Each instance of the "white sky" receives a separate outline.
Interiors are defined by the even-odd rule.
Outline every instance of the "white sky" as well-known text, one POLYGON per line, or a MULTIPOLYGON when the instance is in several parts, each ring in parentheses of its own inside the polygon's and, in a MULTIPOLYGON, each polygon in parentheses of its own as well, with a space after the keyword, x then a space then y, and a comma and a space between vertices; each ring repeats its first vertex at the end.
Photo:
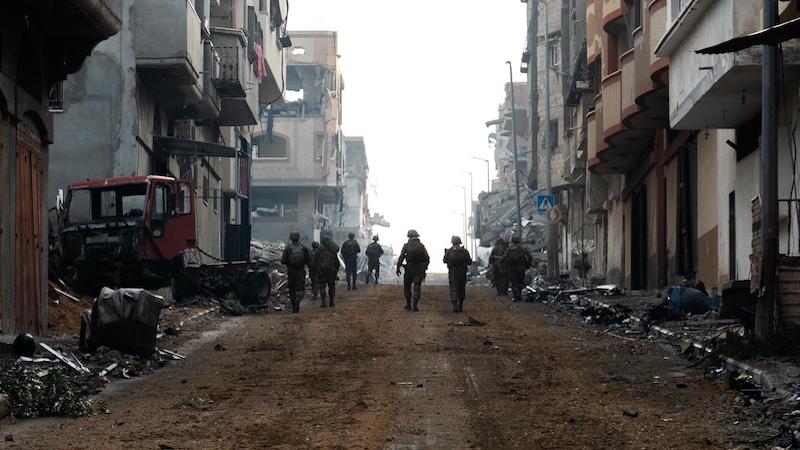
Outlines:
POLYGON ((475 197, 486 188, 486 163, 471 159, 472 155, 492 160, 485 121, 496 118, 509 74, 505 61, 512 60, 515 81, 523 81, 525 76, 518 71, 526 35, 526 4, 516 0, 407 0, 403 2, 387 2, 379 0, 290 0, 288 24, 290 30, 329 30, 338 32, 340 60, 345 83, 343 98, 343 132, 349 136, 364 136, 370 168, 370 211, 382 213, 392 225, 391 230, 377 229, 383 243, 391 243, 398 253, 409 228, 417 229, 432 258, 431 270, 442 271, 441 257, 453 234, 463 235, 463 191, 453 185, 469 186, 469 176, 461 170, 473 171, 475 197))

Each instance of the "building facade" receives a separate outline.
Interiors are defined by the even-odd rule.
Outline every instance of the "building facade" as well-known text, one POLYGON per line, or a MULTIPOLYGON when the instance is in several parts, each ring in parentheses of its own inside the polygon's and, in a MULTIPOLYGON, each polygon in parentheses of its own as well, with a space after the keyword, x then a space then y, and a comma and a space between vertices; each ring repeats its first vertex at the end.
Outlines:
POLYGON ((287 62, 287 102, 278 105, 273 104, 254 136, 254 155, 252 172, 251 213, 254 238, 264 240, 286 240, 290 232, 298 230, 305 241, 318 240, 323 232, 334 232, 341 224, 344 204, 345 160, 345 140, 341 132, 343 80, 338 61, 338 40, 336 32, 320 31, 294 31, 292 37, 294 47, 287 62))
MULTIPOLYGON (((694 137, 698 178, 698 236, 699 278, 720 287, 731 281, 751 279, 751 257, 753 253, 754 223, 751 213, 753 200, 760 196, 761 114, 762 53, 760 45, 734 52, 717 54, 699 54, 694 51, 762 30, 763 2, 695 1, 690 9, 685 2, 667 0, 668 27, 656 50, 657 54, 670 59, 672 68, 669 91, 669 120, 671 128, 694 137)), ((797 183, 795 134, 798 117, 800 47, 793 39, 782 44, 778 135, 779 253, 787 255, 800 256, 798 245, 797 183)), ((800 17, 797 2, 778 2, 780 23, 800 17)))
POLYGON ((371 225, 369 221, 370 215, 367 187, 369 168, 364 137, 345 137, 345 182, 343 190, 343 203, 341 215, 341 223, 336 234, 337 242, 343 242, 349 233, 354 233, 364 249, 371 239, 371 225))
POLYGON ((86 179, 155 174, 191 180, 195 188, 198 243, 204 261, 247 259, 250 238, 249 189, 250 152, 252 136, 264 106, 282 99, 286 55, 280 38, 285 37, 286 0, 229 0, 121 0, 123 28, 118 35, 98 46, 81 71, 63 85, 63 102, 54 124, 65 137, 54 149, 50 164, 51 183, 48 193, 50 204, 55 205, 58 194, 73 182, 86 179))
POLYGON ((51 144, 63 139, 53 125, 53 118, 49 111, 51 88, 79 69, 95 45, 117 33, 120 28, 121 11, 118 2, 73 0, 57 2, 32 1, 10 2, 2 6, 0 17, 0 333, 45 333, 47 326, 48 227, 46 197, 51 144))

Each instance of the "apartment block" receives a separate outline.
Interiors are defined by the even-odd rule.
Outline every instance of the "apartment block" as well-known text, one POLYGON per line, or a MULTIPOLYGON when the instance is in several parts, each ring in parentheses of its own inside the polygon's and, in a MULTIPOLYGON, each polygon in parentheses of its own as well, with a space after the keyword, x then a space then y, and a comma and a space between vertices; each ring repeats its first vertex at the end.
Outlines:
POLYGON ((290 232, 298 230, 305 241, 319 240, 322 233, 334 233, 342 222, 345 175, 345 140, 341 131, 344 82, 339 66, 337 33, 326 31, 293 31, 291 35, 294 46, 288 57, 286 73, 286 102, 272 105, 267 111, 254 135, 254 155, 252 173, 251 212, 254 239, 267 240, 286 240, 290 232))
POLYGON ((166 175, 191 181, 195 189, 198 242, 203 261, 246 259, 249 253, 250 227, 249 180, 252 131, 259 122, 262 109, 273 102, 282 100, 285 76, 286 0, 121 0, 122 28, 120 33, 97 47, 81 71, 63 85, 63 100, 55 119, 55 128, 66 137, 54 147, 50 165, 49 204, 55 206, 59 192, 73 182, 88 179, 144 175, 166 175))

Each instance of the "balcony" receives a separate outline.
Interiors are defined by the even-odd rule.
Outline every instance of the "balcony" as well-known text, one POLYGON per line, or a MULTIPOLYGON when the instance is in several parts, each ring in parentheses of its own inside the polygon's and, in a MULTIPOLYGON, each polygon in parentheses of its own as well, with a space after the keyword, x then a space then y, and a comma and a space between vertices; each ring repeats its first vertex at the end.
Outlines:
POLYGON ((603 4, 602 9, 603 14, 602 19, 603 28, 608 30, 616 24, 616 23, 624 20, 624 13, 626 12, 627 6, 622 0, 602 0, 603 4))
POLYGON ((603 5, 602 0, 587 0, 587 11, 586 15, 587 35, 587 63, 590 65, 594 63, 597 58, 601 55, 603 46, 601 33, 602 7, 603 5))
POLYGON ((215 48, 219 55, 219 71, 213 75, 213 83, 221 99, 221 110, 218 123, 225 126, 246 125, 253 125, 257 123, 257 93, 256 82, 248 56, 247 39, 241 30, 225 28, 211 27, 211 37, 215 48))
POLYGON ((202 90, 198 84, 204 61, 201 20, 194 8, 192 1, 182 0, 137 0, 134 10, 134 18, 136 38, 134 42, 137 72, 144 83, 154 91, 170 91, 170 95, 176 95, 171 91, 181 91, 183 103, 200 101, 202 90))

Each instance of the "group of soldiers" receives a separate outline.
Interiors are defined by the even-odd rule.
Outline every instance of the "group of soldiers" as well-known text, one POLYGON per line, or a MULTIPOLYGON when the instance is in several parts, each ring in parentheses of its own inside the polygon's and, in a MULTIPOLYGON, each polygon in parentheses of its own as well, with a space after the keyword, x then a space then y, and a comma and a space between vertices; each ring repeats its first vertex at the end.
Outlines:
MULTIPOLYGON (((294 231, 290 236, 290 242, 283 253, 281 263, 287 266, 289 295, 293 313, 298 313, 305 288, 306 268, 308 266, 314 298, 321 297, 321 307, 334 307, 336 281, 340 266, 338 255, 340 251, 345 264, 346 277, 348 291, 357 289, 357 262, 361 249, 352 232, 340 248, 330 237, 323 237, 320 243, 313 242, 311 250, 300 243, 300 234, 294 231)), ((490 264, 498 296, 507 296, 510 283, 514 302, 521 302, 526 270, 531 267, 532 257, 528 250, 522 245, 518 236, 512 236, 510 245, 503 238, 496 240, 490 256, 490 264)), ((397 276, 403 275, 403 291, 406 302, 405 310, 418 312, 422 286, 430 263, 430 257, 417 231, 412 229, 407 232, 408 241, 404 245, 397 261, 397 276)), ((454 312, 462 312, 466 295, 467 271, 473 261, 469 251, 463 247, 460 236, 452 236, 451 247, 445 249, 443 261, 447 266, 451 301, 454 312)), ((377 285, 380 274, 380 258, 384 252, 376 235, 365 251, 368 261, 368 270, 377 285)))
MULTIPOLYGON (((348 240, 342 244, 341 251, 337 244, 329 237, 323 237, 320 242, 313 242, 310 250, 300 242, 300 234, 293 231, 290 235, 290 241, 282 254, 281 263, 287 267, 287 272, 289 296, 293 313, 299 313, 300 304, 305 292, 306 274, 306 267, 311 283, 313 299, 319 297, 321 301, 320 307, 335 307, 336 281, 341 266, 338 255, 340 251, 345 264, 348 291, 357 289, 357 259, 361 249, 352 232, 348 236, 348 240)), ((380 258, 384 252, 379 242, 379 236, 374 236, 373 241, 367 248, 365 253, 369 261, 368 266, 370 275, 374 271, 373 279, 377 285, 380 273, 380 258)))
POLYGON ((504 297, 508 296, 508 289, 510 284, 514 302, 522 301, 522 293, 525 283, 525 277, 527 270, 532 266, 532 257, 528 249, 521 245, 520 238, 516 235, 511 238, 510 244, 502 238, 498 238, 495 242, 489 258, 490 267, 492 272, 494 285, 498 296, 504 297))

